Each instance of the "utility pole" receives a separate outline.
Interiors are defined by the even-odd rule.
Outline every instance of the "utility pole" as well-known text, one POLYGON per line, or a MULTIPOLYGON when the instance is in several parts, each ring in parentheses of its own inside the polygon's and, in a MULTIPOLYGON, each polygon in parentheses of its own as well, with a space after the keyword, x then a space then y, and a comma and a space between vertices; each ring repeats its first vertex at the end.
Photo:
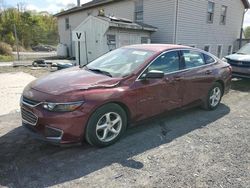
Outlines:
POLYGON ((249 9, 245 9, 244 13, 243 11, 243 16, 242 21, 240 34, 239 45, 239 50, 242 46, 243 34, 244 30, 243 27, 245 15, 248 10, 249 9))
POLYGON ((14 23, 14 30, 16 43, 17 55, 18 61, 20 61, 19 48, 19 44, 17 34, 16 26, 14 23))

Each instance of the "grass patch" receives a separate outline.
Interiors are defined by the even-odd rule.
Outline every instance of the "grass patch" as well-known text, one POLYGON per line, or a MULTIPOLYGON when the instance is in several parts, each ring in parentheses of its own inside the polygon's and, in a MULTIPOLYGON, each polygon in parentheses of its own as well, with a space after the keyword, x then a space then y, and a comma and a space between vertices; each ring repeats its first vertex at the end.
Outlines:
POLYGON ((15 60, 14 59, 14 57, 12 56, 0 55, 0 62, 7 62, 15 60))

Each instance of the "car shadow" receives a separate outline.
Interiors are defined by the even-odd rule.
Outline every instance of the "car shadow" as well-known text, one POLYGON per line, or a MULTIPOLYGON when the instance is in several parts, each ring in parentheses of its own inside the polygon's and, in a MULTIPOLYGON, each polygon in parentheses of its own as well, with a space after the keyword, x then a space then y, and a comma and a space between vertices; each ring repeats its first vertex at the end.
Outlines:
POLYGON ((231 84, 232 82, 231 89, 234 90, 245 92, 249 92, 250 90, 250 79, 242 78, 233 78, 231 84))
MULTIPOLYGON (((40 142, 32 139, 22 127, 17 128, 0 137, 0 186, 21 187, 44 187, 51 186, 85 177, 89 174, 95 172, 112 164, 116 163, 123 168, 142 169, 144 165, 143 161, 138 161, 133 158, 137 155, 141 154, 151 149, 166 145, 174 140, 187 134, 197 129, 201 129, 207 126, 212 122, 216 121, 229 113, 230 109, 227 105, 221 104, 216 111, 204 111, 198 108, 194 108, 175 112, 151 120, 146 122, 142 122, 137 126, 128 129, 124 137, 114 145, 106 148, 96 148, 88 145, 69 147, 64 148, 40 142)), ((118 178, 121 175, 117 174, 118 178)))

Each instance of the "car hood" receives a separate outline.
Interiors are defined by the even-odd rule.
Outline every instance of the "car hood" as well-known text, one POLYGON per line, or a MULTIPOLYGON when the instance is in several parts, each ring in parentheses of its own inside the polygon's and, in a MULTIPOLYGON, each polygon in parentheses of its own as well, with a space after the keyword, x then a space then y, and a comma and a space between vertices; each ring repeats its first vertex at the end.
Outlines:
POLYGON ((232 54, 225 57, 226 58, 231 60, 240 61, 250 61, 250 55, 236 54, 232 54))
POLYGON ((29 86, 31 88, 38 91, 54 95, 60 95, 66 93, 67 93, 78 90, 86 90, 96 88, 103 88, 114 87, 119 84, 121 78, 112 78, 105 75, 95 73, 84 69, 85 68, 74 67, 73 68, 69 68, 64 70, 53 73, 38 79, 32 82, 29 86))

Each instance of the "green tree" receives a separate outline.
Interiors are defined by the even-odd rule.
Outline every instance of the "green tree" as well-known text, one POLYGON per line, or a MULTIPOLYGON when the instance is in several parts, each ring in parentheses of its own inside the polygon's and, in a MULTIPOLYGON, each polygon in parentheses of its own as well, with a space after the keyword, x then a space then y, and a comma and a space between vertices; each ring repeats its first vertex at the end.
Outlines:
POLYGON ((250 26, 249 26, 247 27, 246 27, 244 31, 245 35, 245 38, 250 39, 250 26))
POLYGON ((15 44, 13 26, 16 25, 17 30, 17 34, 20 44, 21 45, 26 48, 29 48, 34 45, 41 44, 49 44, 53 45, 57 44, 58 40, 57 21, 52 15, 46 16, 41 15, 38 13, 27 11, 21 12, 14 8, 9 8, 0 13, 0 40, 9 44, 13 46, 15 44))

